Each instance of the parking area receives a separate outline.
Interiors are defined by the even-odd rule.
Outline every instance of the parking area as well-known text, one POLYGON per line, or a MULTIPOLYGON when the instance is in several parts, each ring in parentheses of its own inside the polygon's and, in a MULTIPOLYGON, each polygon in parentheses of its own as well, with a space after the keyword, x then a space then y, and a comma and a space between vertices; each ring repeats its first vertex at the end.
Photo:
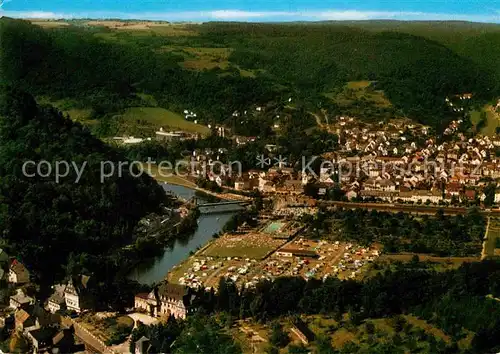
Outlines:
POLYGON ((290 242, 270 238, 258 239, 251 238, 244 240, 249 235, 238 235, 238 241, 233 234, 229 239, 222 238, 217 240, 202 253, 192 257, 172 270, 169 275, 170 281, 196 288, 205 287, 203 288, 217 287, 220 277, 226 277, 232 279, 239 287, 250 287, 265 279, 271 280, 283 276, 301 276, 307 279, 325 279, 329 277, 337 277, 341 279, 350 279, 363 277, 362 273, 368 263, 375 261, 380 254, 380 247, 376 246, 368 248, 350 243, 336 241, 332 242, 324 240, 317 241, 305 239, 300 237, 290 242), (271 256, 260 259, 249 257, 248 249, 252 243, 254 248, 265 248, 266 252, 262 251, 261 255, 272 250, 271 256), (275 242, 264 245, 258 243, 264 240, 275 242), (238 243, 245 240, 245 247, 241 249, 238 243))
POLYGON ((329 242, 325 240, 316 241, 299 238, 280 248, 269 258, 259 264, 260 268, 255 269, 256 274, 262 274, 272 278, 280 276, 301 276, 307 279, 315 278, 319 279, 323 279, 329 276, 334 276, 343 279, 350 278, 354 278, 360 275, 363 266, 374 261, 380 254, 380 250, 374 247, 370 248, 366 248, 350 243, 338 242, 329 242))

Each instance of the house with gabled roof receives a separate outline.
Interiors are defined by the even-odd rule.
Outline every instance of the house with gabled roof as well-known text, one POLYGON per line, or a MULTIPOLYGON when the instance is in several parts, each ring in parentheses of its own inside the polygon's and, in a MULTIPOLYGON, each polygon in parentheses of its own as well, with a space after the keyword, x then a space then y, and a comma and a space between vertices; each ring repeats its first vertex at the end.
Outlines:
POLYGON ((192 289, 186 286, 166 282, 157 287, 158 311, 158 315, 169 316, 173 316, 177 318, 185 319, 188 314, 193 310, 192 305, 197 296, 193 293, 192 289))
POLYGON ((14 259, 11 263, 9 270, 9 274, 8 278, 9 282, 15 284, 19 284, 17 285, 28 283, 30 280, 30 274, 26 267, 20 262, 18 260, 14 259))
POLYGON ((21 289, 17 289, 17 293, 11 296, 10 295, 9 307, 13 309, 16 309, 25 308, 30 305, 34 304, 35 300, 31 297, 26 295, 25 294, 21 289))
POLYGON ((71 311, 74 311, 78 313, 86 309, 91 309, 94 305, 94 300, 89 290, 91 286, 92 280, 90 276, 82 275, 70 279, 67 284, 58 284, 53 286, 54 292, 49 299, 47 304, 47 308, 50 312, 54 313, 65 308, 71 311))

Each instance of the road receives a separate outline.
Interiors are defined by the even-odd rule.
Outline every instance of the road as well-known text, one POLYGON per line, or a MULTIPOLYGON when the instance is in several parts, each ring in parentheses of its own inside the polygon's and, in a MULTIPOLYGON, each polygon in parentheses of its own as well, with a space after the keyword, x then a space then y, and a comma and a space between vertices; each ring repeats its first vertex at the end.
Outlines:
POLYGON ((486 230, 486 234, 483 243, 483 248, 481 256, 481 260, 482 259, 490 258, 495 256, 495 251, 498 237, 500 239, 500 221, 497 219, 493 219, 489 216, 486 230))
MULTIPOLYGON (((363 209, 393 212, 402 212, 416 214, 420 214, 435 215, 439 210, 443 211, 445 215, 463 215, 467 213, 468 209, 463 207, 448 207, 417 205, 391 204, 373 203, 360 203, 350 202, 328 201, 318 201, 318 205, 323 206, 335 206, 350 209, 363 209)), ((500 217, 500 209, 488 211, 481 209, 481 213, 486 216, 500 217)))

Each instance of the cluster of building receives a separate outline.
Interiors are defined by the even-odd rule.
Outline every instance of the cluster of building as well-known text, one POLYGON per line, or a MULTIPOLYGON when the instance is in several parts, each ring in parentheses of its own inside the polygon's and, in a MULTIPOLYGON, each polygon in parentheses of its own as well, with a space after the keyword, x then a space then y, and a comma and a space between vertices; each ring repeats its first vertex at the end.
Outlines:
MULTIPOLYGON (((459 201, 472 201, 485 198, 483 190, 492 181, 500 179, 500 158, 496 154, 500 146, 500 138, 478 137, 474 139, 466 139, 461 135, 459 141, 447 142, 437 144, 431 139, 426 140, 421 146, 415 145, 411 152, 402 156, 380 156, 376 154, 370 154, 350 156, 340 153, 335 156, 334 161, 331 165, 321 169, 319 179, 320 183, 331 185, 338 181, 346 193, 348 199, 360 198, 375 198, 389 201, 420 202, 429 201, 433 203, 450 202, 455 198, 459 201)), ((495 195, 495 202, 500 202, 500 190, 496 190, 495 195)))
MULTIPOLYGON (((196 134, 183 131, 167 131, 161 128, 155 132, 155 140, 158 141, 167 143, 171 142, 180 141, 191 139, 195 139, 199 138, 199 134, 196 134)), ((114 141, 127 145, 139 144, 150 141, 154 141, 152 137, 142 138, 131 136, 118 136, 113 138, 114 141)))
POLYGON ((79 304, 82 301, 77 291, 71 282, 65 287, 66 291, 61 294, 61 301, 55 299, 55 294, 50 298, 47 303, 43 304, 36 299, 30 286, 30 272, 22 263, 15 259, 10 258, 4 251, 0 249, 0 280, 2 288, 7 288, 12 295, 8 299, 8 306, 1 311, 0 324, 11 336, 23 337, 33 352, 71 353, 83 350, 83 346, 75 344, 74 329, 70 323, 65 322, 59 310, 63 308, 78 311, 82 310, 79 304))
MULTIPOLYGON (((315 172, 306 165, 299 170, 286 166, 286 162, 278 167, 271 167, 267 171, 251 170, 234 177, 232 166, 222 165, 217 173, 206 173, 205 177, 221 186, 228 186, 238 191, 258 190, 264 194, 298 195, 303 194, 307 184, 313 184, 318 187, 318 195, 325 195, 330 187, 339 186, 345 192, 347 199, 378 199, 414 203, 445 203, 484 200, 485 196, 483 190, 491 182, 500 179, 500 137, 479 136, 469 139, 459 132, 456 127, 461 121, 452 122, 448 129, 456 133, 455 139, 438 143, 429 134, 429 128, 418 124, 395 123, 370 125, 359 123, 353 118, 340 117, 338 125, 339 145, 338 151, 325 153, 320 157, 321 167, 319 173, 315 172)), ((495 192, 495 202, 500 203, 500 189, 495 192)), ((218 155, 224 152, 219 150, 218 155)))

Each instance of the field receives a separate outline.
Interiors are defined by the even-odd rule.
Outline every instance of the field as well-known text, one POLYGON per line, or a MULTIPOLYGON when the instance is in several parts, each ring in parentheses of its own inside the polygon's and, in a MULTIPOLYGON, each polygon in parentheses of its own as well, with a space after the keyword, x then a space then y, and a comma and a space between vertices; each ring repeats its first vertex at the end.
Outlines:
POLYGON ((471 119, 472 123, 476 126, 480 120, 481 113, 484 112, 486 113, 486 126, 481 129, 481 133, 485 135, 492 136, 496 136, 496 131, 497 127, 500 127, 500 113, 495 112, 493 106, 487 105, 481 110, 476 110, 471 113, 471 119))
POLYGON ((43 20, 31 20, 30 22, 35 25, 36 25, 43 27, 52 28, 68 26, 70 25, 68 23, 63 21, 43 20))
POLYGON ((209 70, 217 67, 224 70, 229 67, 229 63, 228 59, 231 52, 231 48, 213 48, 201 47, 197 48, 190 47, 178 48, 178 50, 182 50, 190 55, 186 59, 182 64, 185 68, 189 69, 200 70, 207 69, 209 70))
POLYGON ((127 109, 122 116, 124 120, 125 124, 137 124, 135 125, 147 124, 152 125, 158 128, 162 127, 166 130, 180 130, 193 133, 205 134, 209 134, 210 130, 208 127, 188 121, 178 114, 162 108, 152 107, 135 107, 127 109))
POLYGON ((46 97, 41 96, 36 98, 39 104, 48 104, 52 105, 57 108, 65 114, 69 116, 72 120, 87 124, 92 123, 90 119, 91 115, 91 110, 83 108, 75 108, 78 103, 71 100, 64 100, 52 101, 46 97))
POLYGON ((138 33, 146 35, 149 35, 153 33, 164 36, 172 37, 181 36, 191 36, 197 34, 190 25, 184 24, 176 24, 164 22, 142 21, 124 21, 102 20, 95 20, 91 21, 87 21, 80 24, 80 25, 92 27, 105 27, 114 30, 124 31, 129 31, 133 33, 138 33))
POLYGON ((378 107, 391 107, 391 103, 389 101, 385 96, 383 91, 373 89, 372 86, 373 82, 369 81, 352 81, 347 83, 343 91, 335 97, 334 96, 334 101, 340 105, 348 105, 353 103, 358 100, 365 100, 370 103, 378 107))
MULTIPOLYGON (((59 70, 65 66, 54 61, 55 54, 40 59, 40 70, 52 70, 43 77, 44 88, 59 87, 56 97, 60 97, 69 81, 71 89, 66 92, 77 99, 88 90, 86 76, 100 78, 109 74, 108 81, 121 85, 122 73, 132 67, 129 80, 134 89, 119 105, 109 91, 103 97, 86 103, 98 112, 114 117, 125 107, 141 106, 137 101, 137 95, 147 92, 161 98, 157 104, 166 108, 195 106, 200 119, 228 125, 233 110, 262 103, 277 104, 284 92, 304 91, 308 93, 293 103, 315 108, 321 100, 326 113, 333 117, 339 113, 372 122, 410 115, 423 123, 433 125, 440 109, 439 105, 427 105, 455 90, 454 84, 462 77, 465 83, 479 82, 467 88, 471 93, 488 86, 489 80, 472 80, 476 75, 476 66, 486 67, 498 72, 498 59, 495 38, 500 27, 475 25, 469 28, 451 23, 418 24, 401 23, 395 24, 387 21, 313 24, 305 32, 302 25, 250 24, 234 23, 174 24, 163 21, 74 20, 58 21, 32 20, 43 27, 68 26, 68 32, 83 32, 96 43, 103 44, 101 55, 85 58, 84 52, 73 55, 70 37, 61 36, 60 48, 48 48, 48 53, 68 52, 68 68, 76 60, 84 59, 86 71, 73 75, 74 70, 59 70), (481 52, 476 52, 471 45, 476 37, 481 40, 481 52), (128 53, 125 61, 113 56, 123 50, 128 53), (151 78, 146 74, 154 71, 163 74, 151 78), (395 35, 384 33, 385 29, 401 32, 395 35), (422 37, 402 35, 406 32, 418 34, 422 37), (490 32, 493 37, 482 37, 490 32)), ((101 135, 108 136, 115 134, 117 127, 98 127, 101 135)), ((495 129, 495 125, 487 125, 489 135, 495 129)), ((134 135, 134 129, 124 131, 134 135)), ((57 35, 66 31, 52 31, 57 35)), ((76 116, 84 112, 71 112, 76 116)), ((81 45, 82 51, 90 51, 81 45)))
POLYGON ((348 89, 359 90, 365 89, 369 87, 373 82, 371 81, 361 80, 363 81, 352 81, 347 83, 347 87, 348 89))
POLYGON ((364 80, 362 81, 350 81, 342 88, 332 92, 326 92, 322 95, 330 99, 343 109, 344 115, 349 116, 363 117, 371 121, 375 121, 386 118, 392 119, 403 118, 401 114, 395 111, 392 104, 386 96, 384 92, 373 87, 374 82, 364 80))
POLYGON ((256 259, 261 259, 280 246, 284 243, 284 241, 275 239, 267 235, 259 233, 249 233, 247 234, 233 234, 225 235, 216 240, 204 253, 205 256, 223 258, 230 257, 234 257, 256 259))

